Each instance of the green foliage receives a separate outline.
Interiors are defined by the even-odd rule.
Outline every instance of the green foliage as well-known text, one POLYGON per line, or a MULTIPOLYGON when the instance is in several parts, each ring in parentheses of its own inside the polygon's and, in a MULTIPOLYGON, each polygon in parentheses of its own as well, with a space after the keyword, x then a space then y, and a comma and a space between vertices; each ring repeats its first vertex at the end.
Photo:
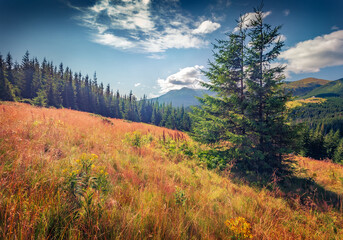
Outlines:
POLYGON ((38 106, 42 107, 46 107, 48 106, 47 101, 47 97, 45 92, 44 91, 40 91, 37 93, 37 97, 36 97, 32 100, 32 104, 38 106))
POLYGON ((175 202, 177 204, 183 206, 185 206, 187 199, 185 192, 183 189, 176 187, 176 190, 174 194, 175 202))
POLYGON ((142 135, 142 133, 138 131, 135 131, 131 133, 126 133, 125 135, 124 142, 128 143, 129 144, 133 147, 139 148, 152 142, 153 138, 154 137, 150 134, 142 135))
POLYGON ((333 161, 337 163, 343 163, 343 139, 341 139, 336 149, 333 157, 333 161))
MULTIPOLYGON (((228 34, 228 40, 218 40, 214 47, 214 61, 209 63, 209 69, 205 74, 210 82, 202 84, 212 91, 217 92, 217 96, 206 96, 199 100, 202 104, 201 108, 193 108, 193 137, 197 140, 202 142, 222 145, 230 142, 229 148, 236 149, 227 152, 231 159, 241 163, 251 170, 259 173, 266 172, 272 173, 276 170, 280 172, 287 171, 288 167, 283 161, 283 155, 291 151, 296 133, 291 125, 287 123, 286 118, 287 114, 286 103, 290 98, 290 94, 287 94, 282 86, 284 77, 283 73, 284 67, 280 66, 272 67, 271 65, 276 59, 284 45, 279 36, 280 25, 274 28, 264 22, 263 12, 260 8, 255 10, 255 19, 249 20, 245 19, 244 14, 238 21, 238 30, 233 33, 228 34)), ((222 162, 215 157, 212 161, 222 162)))
POLYGON ((0 100, 8 101, 12 101, 14 98, 12 90, 12 86, 8 79, 8 75, 7 70, 5 66, 5 63, 2 58, 2 56, 0 53, 0 100))
POLYGON ((206 150, 204 151, 199 151, 197 155, 198 160, 206 164, 207 168, 211 169, 215 169, 224 170, 227 166, 228 162, 229 163, 233 160, 229 151, 229 150, 222 151, 212 150, 206 150))
POLYGON ((69 194, 70 198, 73 199, 74 203, 78 206, 84 207, 85 211, 89 211, 90 204, 94 203, 92 198, 96 196, 101 199, 108 190, 109 183, 107 179, 108 172, 107 174, 104 167, 98 166, 95 165, 98 158, 98 156, 94 154, 82 154, 81 158, 76 160, 74 164, 63 170, 65 177, 64 183, 65 189, 69 194))
POLYGON ((184 140, 180 139, 173 139, 172 137, 163 135, 159 142, 159 145, 163 151, 167 153, 172 159, 172 157, 176 157, 179 159, 186 158, 190 159, 196 156, 200 150, 198 144, 184 140))
POLYGON ((343 79, 339 79, 335 81, 332 81, 320 87, 316 88, 304 96, 306 97, 310 97, 314 96, 319 97, 338 97, 343 95, 343 79))

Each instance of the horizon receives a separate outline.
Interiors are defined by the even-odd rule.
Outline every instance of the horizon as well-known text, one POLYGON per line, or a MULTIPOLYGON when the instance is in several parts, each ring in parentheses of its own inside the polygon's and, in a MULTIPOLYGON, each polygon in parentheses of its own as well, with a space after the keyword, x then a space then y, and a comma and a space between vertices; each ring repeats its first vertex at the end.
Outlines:
MULTIPOLYGON (((131 89, 139 99, 144 94, 151 98, 159 96, 171 90, 184 88, 199 89, 198 81, 206 80, 200 73, 208 67, 207 61, 212 59, 212 43, 217 39, 225 39, 225 33, 234 31, 236 19, 242 14, 250 13, 261 1, 236 1, 232 0, 196 1, 179 0, 174 1, 156 0, 121 1, 99 0, 84 1, 76 0, 56 0, 50 1, 36 0, 28 2, 20 0, 0 1, 0 28, 2 35, 0 42, 0 53, 5 56, 9 51, 15 60, 19 62, 27 49, 30 53, 30 57, 37 57, 40 63, 45 58, 58 66, 61 61, 73 71, 92 76, 96 72, 99 81, 110 85, 113 90, 119 89, 122 94, 128 94, 131 89)), ((336 80, 343 77, 343 16, 339 13, 343 6, 343 2, 337 0, 312 2, 308 1, 270 1, 264 1, 265 21, 274 25, 283 25, 281 32, 285 47, 279 58, 280 62, 288 65, 286 81, 294 81, 309 77, 330 80, 336 80)))

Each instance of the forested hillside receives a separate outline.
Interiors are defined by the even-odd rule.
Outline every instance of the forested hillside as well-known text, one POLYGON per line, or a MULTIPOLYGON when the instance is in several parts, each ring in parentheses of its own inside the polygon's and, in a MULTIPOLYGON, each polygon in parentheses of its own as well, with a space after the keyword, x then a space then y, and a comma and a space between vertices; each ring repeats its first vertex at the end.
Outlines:
POLYGON ((296 81, 290 82, 286 82, 285 86, 284 86, 287 90, 291 91, 294 96, 303 96, 310 92, 311 91, 330 82, 329 80, 320 79, 314 78, 306 78, 296 81))
POLYGON ((320 87, 314 89, 305 95, 304 97, 310 97, 314 96, 321 97, 336 97, 343 96, 343 79, 337 79, 339 80, 332 81, 320 87))
POLYGON ((298 106, 296 106, 290 111, 289 118, 292 123, 302 126, 300 141, 300 152, 305 156, 317 159, 323 159, 328 158, 339 163, 343 163, 343 107, 343 100, 339 97, 331 97, 326 99, 322 98, 321 100, 316 102, 310 102, 311 98, 305 100, 303 101, 308 103, 298 106))
POLYGON ((64 68, 62 62, 58 67, 45 59, 41 63, 35 58, 30 59, 29 52, 26 52, 22 59, 21 64, 15 62, 14 64, 10 52, 4 60, 0 54, 0 100, 25 102, 40 106, 61 108, 61 107, 94 113, 109 117, 126 119, 132 121, 150 123, 159 126, 164 126, 168 128, 190 131, 190 119, 183 106, 174 109, 171 104, 159 104, 158 102, 148 100, 145 96, 139 100, 131 92, 127 95, 121 95, 118 89, 115 93, 111 88, 110 85, 104 86, 103 83, 99 83, 96 74, 91 78, 87 75, 84 76, 80 73, 73 73, 69 67, 64 68))

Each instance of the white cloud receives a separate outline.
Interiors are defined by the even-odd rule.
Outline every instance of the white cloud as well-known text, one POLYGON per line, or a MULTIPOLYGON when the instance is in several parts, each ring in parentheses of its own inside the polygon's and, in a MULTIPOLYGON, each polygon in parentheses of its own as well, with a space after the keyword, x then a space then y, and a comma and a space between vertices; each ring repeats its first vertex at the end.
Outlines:
POLYGON ((290 14, 290 10, 289 9, 285 9, 283 12, 284 16, 288 16, 290 14))
POLYGON ((181 48, 200 48, 208 45, 208 41, 204 40, 204 35, 212 32, 219 28, 221 24, 208 20, 204 21, 196 28, 197 19, 191 16, 182 13, 177 1, 164 1, 159 4, 153 3, 149 0, 118 0, 114 1, 108 0, 97 0, 93 6, 85 8, 73 7, 81 12, 79 19, 82 24, 92 29, 94 32, 92 40, 97 43, 123 50, 127 50, 146 53, 160 53, 172 48, 180 49, 181 48))
POLYGON ((207 34, 212 32, 218 29, 221 25, 218 23, 213 22, 209 20, 205 20, 207 21, 204 21, 199 25, 197 29, 193 30, 193 33, 196 34, 207 34))
POLYGON ((165 59, 166 56, 164 55, 154 54, 152 54, 148 56, 148 58, 160 60, 161 59, 165 59))
MULTIPOLYGON (((249 28, 248 27, 252 21, 256 20, 256 13, 254 12, 248 12, 250 13, 245 13, 247 14, 242 15, 240 19, 243 21, 243 26, 241 27, 245 28, 249 28)), ((262 16, 263 18, 263 19, 270 15, 272 12, 270 11, 266 11, 268 12, 264 12, 262 16)), ((237 27, 235 27, 233 32, 235 32, 239 31, 239 28, 237 27)))
POLYGON ((288 63, 287 71, 295 73, 305 73, 318 72, 322 68, 333 66, 338 66, 343 65, 343 30, 338 31, 325 35, 316 37, 316 38, 298 43, 293 47, 285 51, 280 54, 279 58, 287 61, 288 63))
POLYGON ((279 38, 278 36, 275 40, 275 42, 280 41, 282 41, 283 42, 287 40, 287 37, 285 35, 281 34, 280 33, 279 38))
POLYGON ((141 83, 136 83, 135 82, 134 87, 137 87, 141 85, 141 83))
POLYGON ((161 96, 161 94, 157 94, 149 93, 148 97, 149 99, 153 98, 157 98, 157 97, 161 96))
POLYGON ((161 89, 159 92, 163 94, 171 90, 178 90, 184 87, 186 87, 196 89, 200 89, 203 87, 199 84, 204 80, 201 79, 202 75, 201 71, 204 67, 202 66, 196 65, 193 67, 188 67, 180 69, 179 72, 173 74, 169 76, 165 79, 158 79, 157 81, 161 89))
POLYGON ((119 48, 126 49, 131 48, 134 46, 132 42, 129 41, 125 38, 115 36, 111 34, 103 33, 105 34, 97 34, 94 38, 94 42, 101 44, 110 46, 115 48, 119 48))

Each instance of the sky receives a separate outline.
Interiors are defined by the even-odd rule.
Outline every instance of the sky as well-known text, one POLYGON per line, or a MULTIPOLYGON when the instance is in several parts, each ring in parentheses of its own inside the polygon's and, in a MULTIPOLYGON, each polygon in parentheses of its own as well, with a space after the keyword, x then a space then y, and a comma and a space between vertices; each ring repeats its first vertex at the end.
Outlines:
MULTIPOLYGON (((21 62, 22 57, 27 50, 41 62, 44 57, 56 65, 62 63, 73 71, 92 76, 96 72, 99 81, 124 94, 132 90, 136 96, 141 97, 145 94, 149 97, 155 97, 172 90, 184 87, 199 88, 199 81, 207 79, 200 72, 207 69, 209 60, 213 59, 212 46, 216 39, 227 39, 225 34, 234 31, 237 19, 244 14, 250 17, 254 7, 259 6, 261 1, 247 0, 93 0, 0 0, 0 53, 5 56, 9 51, 15 60, 21 62)), ((292 81, 308 77, 312 77, 335 80, 343 77, 343 0, 264 0, 265 21, 273 26, 282 25, 280 32, 285 45, 277 61, 287 65, 286 73, 287 80, 292 81)))

